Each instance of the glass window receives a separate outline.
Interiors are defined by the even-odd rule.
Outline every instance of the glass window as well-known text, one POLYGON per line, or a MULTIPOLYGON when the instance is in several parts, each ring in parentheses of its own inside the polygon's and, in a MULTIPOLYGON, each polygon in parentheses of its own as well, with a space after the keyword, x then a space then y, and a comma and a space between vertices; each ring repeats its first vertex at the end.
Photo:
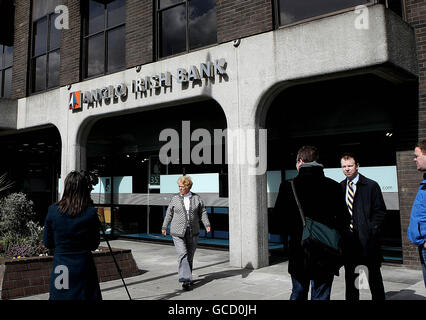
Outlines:
POLYGON ((369 3, 372 1, 366 0, 320 0, 322 1, 314 0, 306 0, 302 1, 298 0, 278 0, 279 10, 279 17, 280 25, 285 25, 293 23, 302 20, 332 12, 369 3))
POLYGON ((216 0, 157 0, 157 6, 158 28, 157 32, 159 45, 158 54, 160 58, 188 51, 215 43, 217 42, 216 11, 216 0))
POLYGON ((48 88, 53 87, 58 85, 59 84, 59 80, 60 60, 60 53, 58 49, 57 51, 51 52, 48 56, 48 88))
POLYGON ((107 52, 108 60, 108 70, 111 72, 119 70, 124 68, 125 55, 125 51, 123 49, 125 46, 125 27, 121 27, 111 30, 108 34, 108 54, 107 52))
POLYGON ((44 55, 39 57, 35 58, 34 63, 34 91, 40 91, 46 89, 46 55, 44 55))
POLYGON ((0 45, 0 98, 10 98, 11 96, 12 75, 13 57, 13 47, 6 46, 0 45))
POLYGON ((104 73, 105 57, 104 44, 105 42, 104 37, 104 33, 91 37, 86 40, 87 46, 86 44, 87 50, 86 48, 87 56, 87 76, 89 77, 100 74, 104 73))
POLYGON ((185 6, 179 6, 160 12, 161 38, 161 57, 167 56, 175 54, 180 53, 186 50, 186 13, 185 6))
POLYGON ((84 52, 85 60, 84 67, 84 75, 86 78, 118 71, 125 68, 125 38, 126 0, 120 0, 110 1, 106 3, 102 3, 91 0, 88 3, 88 13, 85 19, 84 42, 84 52))
POLYGON ((190 49, 192 49, 200 47, 217 42, 216 21, 216 4, 215 0, 190 0, 189 15, 190 49))
POLYGON ((37 92, 52 88, 59 86, 60 56, 60 52, 61 30, 55 27, 55 20, 59 15, 54 13, 50 13, 33 23, 33 41, 32 45, 33 49, 31 68, 31 92, 37 92))

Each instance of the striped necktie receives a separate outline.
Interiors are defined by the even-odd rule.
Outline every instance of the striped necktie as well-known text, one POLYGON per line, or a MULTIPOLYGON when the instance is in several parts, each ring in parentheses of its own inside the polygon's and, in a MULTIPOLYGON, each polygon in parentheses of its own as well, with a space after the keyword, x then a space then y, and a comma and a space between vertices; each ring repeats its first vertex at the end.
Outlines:
POLYGON ((350 226, 352 230, 353 228, 353 210, 354 194, 353 183, 351 180, 348 184, 348 191, 347 204, 349 212, 351 216, 351 222, 350 226))

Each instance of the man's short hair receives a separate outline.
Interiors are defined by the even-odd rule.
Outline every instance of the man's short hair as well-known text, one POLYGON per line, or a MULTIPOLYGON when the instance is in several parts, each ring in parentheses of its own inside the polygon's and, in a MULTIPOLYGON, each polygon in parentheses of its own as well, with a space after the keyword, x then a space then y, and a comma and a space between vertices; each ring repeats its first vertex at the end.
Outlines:
POLYGON ((303 162, 307 163, 315 161, 317 161, 319 157, 319 153, 317 148, 313 146, 303 146, 298 150, 296 161, 302 160, 303 162))
POLYGON ((426 140, 422 140, 418 142, 416 146, 417 147, 421 150, 423 155, 426 155, 426 140))
POLYGON ((355 154, 351 153, 347 152, 349 153, 346 153, 342 154, 341 159, 342 160, 347 160, 354 159, 355 163, 355 164, 359 165, 359 162, 357 156, 355 154))

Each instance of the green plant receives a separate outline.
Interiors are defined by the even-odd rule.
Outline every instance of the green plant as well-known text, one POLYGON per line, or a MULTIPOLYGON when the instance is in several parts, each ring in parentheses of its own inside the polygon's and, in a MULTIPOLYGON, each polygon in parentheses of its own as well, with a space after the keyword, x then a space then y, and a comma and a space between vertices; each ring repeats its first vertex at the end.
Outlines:
POLYGON ((35 213, 33 209, 33 202, 27 199, 26 195, 22 193, 13 193, 1 200, 0 207, 0 233, 11 232, 18 235, 25 236, 28 232, 27 223, 35 218, 35 213))
POLYGON ((33 202, 27 199, 26 195, 22 193, 13 193, 6 197, 0 201, 0 236, 2 247, 2 252, 6 257, 25 256, 31 256, 40 254, 45 252, 43 246, 40 246, 43 229, 40 225, 32 220, 35 218, 35 213, 33 209, 33 202))

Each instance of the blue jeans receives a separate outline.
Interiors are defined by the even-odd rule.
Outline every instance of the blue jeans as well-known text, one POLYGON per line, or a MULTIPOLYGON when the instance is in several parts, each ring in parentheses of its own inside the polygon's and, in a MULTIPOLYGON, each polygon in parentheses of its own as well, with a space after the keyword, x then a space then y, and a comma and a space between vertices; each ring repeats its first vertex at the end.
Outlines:
POLYGON ((426 289, 426 261, 426 249, 423 244, 422 246, 419 246, 419 251, 420 259, 422 267, 423 274, 425 286, 426 289))
POLYGON ((311 283, 311 300, 330 300, 331 289, 334 276, 335 275, 331 275, 324 278, 320 280, 298 279, 292 276, 292 283, 293 285, 292 289, 292 293, 289 300, 307 300, 309 290, 309 286, 311 283))

